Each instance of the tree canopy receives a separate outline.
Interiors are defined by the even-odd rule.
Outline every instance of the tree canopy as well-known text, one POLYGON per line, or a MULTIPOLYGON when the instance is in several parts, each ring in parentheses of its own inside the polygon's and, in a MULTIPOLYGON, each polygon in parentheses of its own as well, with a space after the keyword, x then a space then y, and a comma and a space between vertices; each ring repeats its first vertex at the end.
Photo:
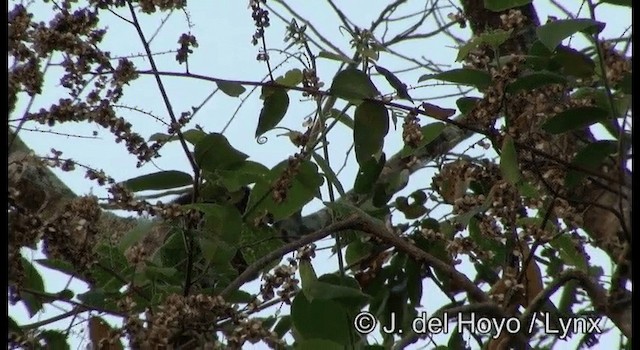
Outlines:
POLYGON ((570 5, 557 1, 505 0, 417 1, 307 2, 252 0, 230 4, 143 0, 87 1, 10 2, 8 12, 8 159, 9 341, 10 348, 71 348, 75 323, 88 330, 84 336, 94 349, 154 349, 239 348, 260 342, 272 348, 357 349, 421 347, 432 349, 550 349, 570 339, 578 347, 595 347, 604 333, 620 335, 606 347, 631 348, 632 247, 631 242, 631 0, 587 0, 570 5), (607 10, 627 15, 628 27, 612 34, 606 30, 616 19, 603 15, 607 10), (68 282, 62 290, 46 288, 49 269, 63 274, 68 282), (19 303, 33 320, 21 322, 12 312, 19 303), (80 194, 71 188, 81 182, 93 188, 80 194), (542 6, 553 15, 543 18, 537 10, 542 6), (29 258, 28 249, 39 250, 39 258, 29 258), (71 281, 81 281, 87 290, 79 291, 71 281), (64 310, 51 316, 49 306, 64 310), (50 325, 67 321, 66 329, 50 325))

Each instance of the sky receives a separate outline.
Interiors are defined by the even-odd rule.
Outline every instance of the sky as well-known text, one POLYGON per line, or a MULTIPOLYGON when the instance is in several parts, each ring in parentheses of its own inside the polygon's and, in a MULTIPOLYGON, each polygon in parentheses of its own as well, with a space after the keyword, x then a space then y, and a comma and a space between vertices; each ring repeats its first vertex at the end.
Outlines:
MULTIPOLYGON (((192 73, 234 80, 261 80, 267 72, 265 64, 254 60, 259 48, 249 43, 254 30, 248 1, 202 2, 190 2, 188 16, 192 28, 186 22, 184 13, 176 12, 167 18, 163 15, 139 15, 145 35, 150 38, 161 23, 165 22, 151 44, 153 52, 164 52, 176 49, 179 35, 190 30, 197 38, 199 46, 189 60, 189 68, 192 73)), ((164 147, 161 158, 141 168, 136 168, 136 159, 128 155, 122 144, 114 144, 112 135, 95 124, 71 123, 57 126, 53 129, 57 134, 47 132, 49 128, 28 122, 19 136, 39 155, 48 155, 51 148, 63 151, 63 156, 104 171, 118 181, 161 170, 190 170, 189 164, 177 143, 164 147), (97 138, 90 137, 94 131, 98 133, 97 138), (81 135, 85 138, 64 135, 81 135)), ((250 158, 271 167, 295 152, 296 148, 278 130, 267 133, 267 142, 259 145, 253 137, 262 104, 256 94, 251 94, 224 132, 233 146, 248 154, 250 158)), ((290 2, 292 7, 344 52, 350 55, 349 38, 339 27, 339 20, 326 1, 290 2)), ((215 89, 214 83, 177 78, 162 77, 177 115, 200 105, 215 89)), ((453 41, 440 35, 428 40, 404 43, 393 48, 413 57, 420 57, 440 63, 442 71, 460 67, 454 60, 458 49, 453 41)), ((142 53, 143 48, 132 27, 110 13, 104 13, 99 22, 107 28, 107 35, 103 43, 115 56, 142 53)), ((190 125, 200 124, 209 132, 222 132, 241 101, 218 92, 201 109, 190 125)), ((143 76, 127 87, 121 104, 153 112, 164 120, 169 119, 152 76, 143 76)), ((347 156, 347 164, 338 176, 346 188, 350 188, 358 169, 352 153, 346 153, 353 141, 350 129, 340 127, 329 135, 332 164, 338 168, 347 156)), ((436 98, 428 101, 446 108, 455 108, 455 98, 437 98, 457 91, 454 87, 441 84, 418 85, 417 77, 429 73, 424 68, 397 74, 406 83, 415 88, 410 91, 413 96, 436 98)), ((356 24, 362 28, 369 26, 388 2, 356 0, 339 3, 339 7, 356 24)), ((598 9, 597 18, 606 23, 602 37, 618 37, 631 25, 631 13, 625 8, 608 5, 598 9)), ((304 119, 315 107, 299 93, 290 92, 291 104, 281 125, 301 131, 304 119)), ((83 169, 68 173, 53 170, 76 194, 90 193, 105 198, 107 190, 84 178, 83 169)), ((162 123, 143 114, 119 108, 124 117, 133 124, 133 130, 146 138, 155 133, 167 131, 162 123)), ((36 97, 31 110, 49 106, 65 93, 56 80, 60 67, 51 67, 43 94, 36 97)), ((10 315, 22 324, 49 318, 62 311, 48 304, 44 313, 29 319, 21 305, 10 306, 10 315)), ((268 47, 283 48, 284 24, 272 13, 271 26, 265 31, 268 47)), ((318 59, 320 76, 327 89, 339 65, 334 60, 318 59)), ((54 292, 62 290, 69 281, 61 274, 48 270, 44 275, 47 291, 54 292)), ((415 188, 429 186, 433 172, 427 169, 414 175, 403 193, 409 193, 415 188)), ((280 65, 285 56, 276 52, 270 52, 272 65, 278 65, 274 75, 281 75, 291 68, 299 68, 299 63, 292 59, 280 65)), ((385 151, 388 156, 402 148, 400 124, 385 140, 385 151)), ((535 5, 542 23, 550 14, 559 18, 566 17, 548 1, 536 1, 535 5)), ((164 71, 184 71, 184 66, 178 66, 174 59, 174 53, 156 56, 158 66, 164 71)), ((406 68, 408 63, 382 52, 378 64, 390 70, 406 68)), ((426 312, 433 312, 444 299, 442 295, 429 295, 436 287, 425 280, 424 292, 433 302, 424 304, 426 312)), ((335 271, 335 258, 321 253, 314 263, 319 273, 335 271)), ((50 5, 38 3, 32 5, 37 17, 46 21, 51 16, 50 5)), ((84 347, 82 331, 84 322, 72 330, 79 333, 73 338, 72 349, 84 347)), ((410 1, 399 14, 407 14, 420 10, 425 1, 410 1)), ((19 118, 27 107, 28 99, 22 95, 11 119, 19 118)), ((563 1, 563 5, 575 14, 580 7, 581 1, 563 1)), ((316 200, 304 209, 305 214, 322 208, 322 202, 316 200)), ((601 344, 617 344, 617 331, 601 340, 601 344)), ((453 30, 460 38, 468 39, 470 29, 461 29, 454 26, 453 30)), ((289 20, 291 16, 275 1, 268 2, 289 20)), ((373 80, 379 88, 392 92, 386 83, 378 77, 373 80)), ((434 20, 428 19, 421 32, 435 30, 434 20)), ((67 329, 69 320, 53 323, 52 328, 67 329)), ((77 293, 81 293, 85 287, 75 280, 70 284, 77 293)), ((28 259, 41 257, 41 253, 24 250, 28 259)), ((136 59, 137 68, 147 69, 148 61, 136 59)), ((595 253, 593 262, 602 261, 604 255, 595 253)), ((398 25, 389 27, 390 34, 398 31, 398 25)), ((570 43, 580 45, 582 39, 577 37, 570 43)), ((327 248, 331 242, 325 241, 318 245, 327 248)), ((589 17, 584 7, 580 17, 589 17)), ((461 151, 468 147, 467 143, 456 148, 461 151)), ((422 125, 435 121, 422 119, 422 125)), ((447 336, 435 341, 446 342, 447 336)), ((9 9, 16 2, 10 0, 9 9)), ((457 12, 451 8, 446 12, 457 12)))

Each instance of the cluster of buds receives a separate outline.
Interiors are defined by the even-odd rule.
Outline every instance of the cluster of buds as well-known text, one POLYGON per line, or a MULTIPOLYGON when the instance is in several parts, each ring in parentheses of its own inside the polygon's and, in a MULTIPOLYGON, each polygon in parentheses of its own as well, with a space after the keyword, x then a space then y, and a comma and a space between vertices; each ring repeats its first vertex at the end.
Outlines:
POLYGON ((300 165, 302 161, 302 157, 298 154, 296 154, 289 158, 287 167, 283 173, 273 186, 273 191, 272 195, 275 202, 278 203, 282 203, 286 199, 288 190, 292 185, 293 181, 295 177, 298 172, 300 165))
POLYGON ((181 45, 177 52, 176 56, 176 60, 180 63, 186 62, 189 54, 193 53, 192 47, 197 48, 198 44, 195 36, 188 34, 183 33, 177 42, 181 45))
POLYGON ((266 0, 250 0, 249 6, 252 11, 252 17, 255 23, 256 30, 252 37, 252 45, 258 45, 258 40, 262 38, 264 34, 264 28, 269 27, 270 23, 269 18, 269 11, 265 10, 260 7, 260 3, 265 3, 266 5, 266 0))
MULTIPOLYGON (((317 91, 325 84, 318 78, 316 69, 306 68, 303 71, 303 87, 310 90, 317 91)), ((305 91, 302 95, 306 97, 310 95, 320 99, 320 95, 312 93, 305 91)))
POLYGON ((311 244, 305 246, 298 249, 297 252, 296 256, 298 260, 303 261, 311 261, 311 259, 315 258, 315 254, 316 246, 315 244, 311 244))
POLYGON ((295 261, 290 261, 290 265, 281 265, 275 268, 272 273, 264 274, 262 278, 264 282, 261 286, 260 290, 263 300, 267 301, 272 299, 275 296, 274 291, 279 288, 277 294, 285 303, 290 304, 291 298, 298 289, 299 280, 294 277, 297 269, 295 261))
POLYGON ((509 30, 510 29, 518 29, 523 27, 527 20, 520 10, 510 9, 508 13, 501 14, 500 17, 502 24, 503 29, 509 30))
POLYGON ((414 149, 418 147, 423 138, 423 135, 420 129, 419 120, 417 117, 417 113, 414 109, 408 113, 408 114, 404 120, 403 127, 402 125, 403 130, 402 135, 404 143, 409 147, 414 149))

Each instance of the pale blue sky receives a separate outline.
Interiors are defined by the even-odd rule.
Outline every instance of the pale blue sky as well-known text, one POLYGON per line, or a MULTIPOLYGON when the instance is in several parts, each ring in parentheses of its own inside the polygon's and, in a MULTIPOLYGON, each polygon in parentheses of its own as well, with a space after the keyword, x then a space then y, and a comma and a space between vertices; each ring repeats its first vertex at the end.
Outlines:
MULTIPOLYGON (((189 17, 194 26, 190 30, 197 38, 199 46, 189 60, 190 72, 198 74, 237 80, 260 80, 267 72, 264 63, 254 60, 259 48, 251 45, 250 41, 254 28, 247 0, 218 2, 190 2, 189 17)), ((23 131, 20 136, 37 154, 46 155, 51 148, 63 151, 64 155, 86 165, 103 170, 118 181, 160 169, 189 171, 189 165, 177 144, 166 146, 161 153, 163 157, 139 169, 135 167, 136 159, 128 155, 123 144, 115 144, 110 134, 94 124, 75 123, 55 126, 54 130, 59 133, 88 136, 97 131, 98 139, 87 139, 55 135, 44 132, 23 131)), ((245 103, 225 134, 233 146, 268 166, 272 166, 296 151, 286 137, 276 137, 281 131, 267 132, 268 142, 262 145, 257 144, 253 136, 262 104, 254 94, 245 103)), ((313 24, 327 38, 350 56, 349 37, 340 33, 338 20, 326 1, 290 2, 291 6, 313 24)), ((162 77, 176 114, 198 106, 216 88, 213 83, 178 78, 162 77)), ((440 35, 428 41, 413 41, 393 48, 417 59, 421 56, 443 65, 443 70, 460 67, 454 61, 457 51, 452 40, 440 35)), ((132 27, 106 12, 100 22, 109 29, 104 43, 114 56, 142 53, 143 49, 132 27)), ((143 76, 127 88, 122 104, 151 111, 166 121, 168 117, 155 82, 151 76, 143 76)), ((201 124, 207 132, 221 131, 239 104, 240 99, 229 97, 219 92, 205 105, 190 125, 201 124)), ((335 1, 352 21, 361 27, 368 27, 388 1, 335 1)), ((179 35, 189 30, 183 13, 174 12, 151 45, 153 51, 160 52, 176 49, 179 35)), ((608 24, 602 35, 606 37, 619 37, 631 23, 631 13, 624 7, 606 6, 599 10, 598 18, 608 24)), ((303 98, 300 93, 290 92, 290 107, 281 125, 300 130, 304 117, 314 109, 314 103, 300 102, 303 98)), ((68 186, 78 194, 91 192, 99 197, 106 197, 106 190, 83 178, 85 172, 80 169, 69 174, 54 170, 68 186)), ((339 169, 353 136, 348 128, 339 128, 329 135, 332 164, 339 169)), ((151 134, 167 131, 163 125, 147 116, 123 109, 121 115, 133 123, 133 130, 148 138, 151 134)), ((42 96, 36 97, 32 110, 48 106, 65 93, 55 80, 60 68, 52 67, 42 96)), ((284 24, 272 14, 271 27, 266 30, 266 41, 271 48, 283 48, 284 24)), ((46 312, 29 320, 21 306, 10 307, 10 314, 23 324, 49 318, 60 312, 50 305, 46 305, 46 312)), ((430 314, 446 300, 438 293, 430 294, 436 287, 426 280, 424 288, 425 310, 430 314)), ((441 85, 424 87, 410 91, 413 97, 434 97, 456 92, 453 87, 441 85)), ((43 275, 48 291, 55 292, 62 290, 69 279, 57 272, 47 271, 43 275)), ((319 74, 327 89, 338 66, 335 61, 319 59, 319 74)), ((348 164, 339 177, 346 189, 351 187, 358 169, 351 153, 348 164)), ((184 71, 184 66, 178 66, 172 53, 155 57, 162 71, 184 71)), ((139 16, 147 38, 151 37, 164 15, 139 16)), ((535 5, 542 23, 550 15, 564 18, 548 1, 536 1, 535 5)), ((422 171, 413 177, 404 194, 413 189, 430 185, 432 171, 422 171)), ((321 273, 335 270, 336 259, 322 253, 313 264, 321 273)), ((386 139, 385 150, 388 156, 401 148, 401 130, 395 130, 386 139)), ((407 63, 383 52, 378 63, 391 70, 408 67, 407 63)), ((416 87, 418 77, 430 72, 420 69, 398 75, 405 83, 416 87)), ((50 4, 36 4, 38 10, 34 12, 45 21, 50 15, 50 4)), ((411 1, 400 14, 417 11, 424 5, 424 1, 411 1)), ((274 75, 280 75, 292 68, 300 68, 299 63, 291 60, 276 71, 274 75)), ((429 102, 455 109, 455 98, 447 98, 429 102)), ((11 119, 19 118, 28 100, 23 95, 11 119)), ((452 27, 459 37, 468 38, 471 30, 452 27)), ((429 18, 420 32, 435 30, 435 23, 429 18)), ((321 202, 317 200, 305 208, 305 212, 311 212, 321 207, 321 202)), ((382 92, 391 92, 391 88, 382 80, 375 81, 382 92)), ((576 12, 580 5, 580 1, 567 1, 566 7, 576 12)), ((281 62, 283 56, 272 51, 272 67, 281 62)), ((52 327, 66 330, 69 320, 54 323, 52 327)), ((611 334, 601 344, 615 344, 618 336, 611 334)), ((28 122, 24 127, 45 131, 50 129, 28 122)), ((135 62, 139 69, 147 69, 147 62, 137 58, 135 62)), ((79 348, 83 335, 74 338, 72 348, 79 348)), ((268 1, 283 14, 289 16, 275 1, 268 1)), ((434 338, 440 345, 448 339, 446 335, 434 338)), ((76 282, 71 282, 80 294, 84 288, 76 282)), ((603 255, 598 253, 591 262, 602 261, 603 255)), ((423 119, 422 125, 435 121, 423 119)), ((126 18, 130 17, 126 11, 120 11, 126 18)), ((581 17, 589 16, 584 8, 581 17)), ((457 150, 466 150, 467 143, 457 150)), ((572 44, 582 42, 576 37, 572 44)), ((329 246, 326 241, 318 246, 329 246)), ((70 306, 62 304, 67 311, 70 306)), ((452 8, 445 13, 456 11, 452 8)))

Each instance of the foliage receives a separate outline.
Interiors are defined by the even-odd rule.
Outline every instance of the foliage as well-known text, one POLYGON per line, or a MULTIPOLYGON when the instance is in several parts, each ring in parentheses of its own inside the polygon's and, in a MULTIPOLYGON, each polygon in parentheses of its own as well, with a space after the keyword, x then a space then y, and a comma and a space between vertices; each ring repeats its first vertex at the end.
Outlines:
MULTIPOLYGON (((545 312, 552 328, 569 318, 608 317, 614 326, 600 331, 623 333, 621 348, 631 344, 630 297, 631 289, 630 176, 631 60, 615 41, 601 38, 606 22, 597 21, 595 10, 605 3, 630 7, 630 1, 587 2, 590 18, 569 17, 539 24, 530 0, 462 0, 462 10, 429 34, 418 32, 419 25, 445 10, 437 6, 399 20, 405 1, 394 1, 380 10, 369 28, 358 28, 330 1, 339 24, 307 20, 282 1, 250 0, 249 7, 255 30, 250 39, 267 74, 265 80, 231 80, 192 72, 191 64, 206 41, 189 32, 179 35, 175 71, 162 70, 142 20, 180 13, 192 29, 186 1, 139 1, 46 2, 54 17, 46 23, 28 6, 14 2, 9 5, 9 261, 9 303, 23 303, 30 317, 43 313, 48 304, 73 306, 70 311, 46 320, 24 325, 9 317, 9 344, 15 348, 68 348, 72 336, 68 331, 47 329, 50 322, 88 314, 88 337, 95 348, 205 348, 237 348, 261 341, 274 348, 388 348, 426 342, 439 328, 416 332, 426 306, 436 311, 429 316, 428 324, 458 317, 491 317, 494 334, 451 326, 444 344, 432 348, 522 348, 527 343, 550 348, 561 340, 530 321, 545 312), (33 155, 20 148, 20 136, 45 123, 51 133, 70 122, 100 125, 143 167, 159 159, 170 148, 180 149, 190 168, 152 171, 122 181, 53 150, 51 155, 33 155), (227 98, 246 100, 260 90, 259 112, 244 130, 263 144, 277 129, 285 129, 295 151, 275 164, 249 155, 246 145, 206 118, 194 123, 213 93, 199 106, 183 112, 166 88, 169 77, 210 83, 227 98), (446 69, 397 52, 398 44, 434 38, 453 41, 452 26, 464 29, 470 22, 474 37, 459 45, 455 64, 446 69), (86 167, 87 178, 106 188, 108 198, 66 196, 42 179, 55 175, 44 170, 56 167, 66 172, 86 167), (111 13, 130 26, 145 50, 142 56, 113 57, 103 42, 109 35, 102 21, 111 13), (88 292, 48 291, 40 267, 46 267, 88 283, 88 292), (145 77, 163 101, 162 110, 142 111, 128 92, 145 77), (330 137, 351 135, 345 161, 357 168, 351 189, 343 176, 330 137), (316 244, 330 235, 337 271, 323 274, 316 244), (437 88, 455 85, 458 111, 427 102, 437 88), (44 83, 52 78, 64 89, 58 101, 36 112, 31 103, 36 96, 59 93, 44 83), (344 43, 334 44, 317 31, 317 25, 341 27, 344 43), (286 27, 285 49, 273 51, 272 25, 286 27), (511 334, 498 326, 507 319, 536 326, 511 334), (298 104, 312 111, 303 123, 288 127, 298 104), (606 262, 590 260, 591 251, 600 251, 612 262, 613 276, 603 274, 606 262), (45 257, 31 262, 21 252, 40 243, 45 257), (118 209, 142 216, 134 224, 106 213, 118 209), (399 21, 404 29, 389 39, 385 27, 399 21), (163 124, 135 123, 134 113, 141 113, 163 124), (417 63, 421 74, 407 81, 408 62, 417 63), (580 46, 564 39, 585 36, 589 44, 580 46), (324 204, 317 212, 304 215, 318 198, 324 204), (420 177, 427 166, 436 169, 431 179, 420 177), (397 154, 391 155, 393 140, 402 140, 397 154), (137 132, 142 126, 153 130, 147 138, 137 132), (173 202, 167 197, 177 193, 187 200, 173 202), (260 277, 258 290, 246 286, 260 277), (386 64, 393 57, 405 67, 386 64), (115 324, 95 314, 117 318, 115 324), (350 53, 339 49, 348 41, 350 53), (286 58, 276 65, 277 52, 286 58)), ((590 347, 598 342, 597 335, 568 334, 590 347)))

